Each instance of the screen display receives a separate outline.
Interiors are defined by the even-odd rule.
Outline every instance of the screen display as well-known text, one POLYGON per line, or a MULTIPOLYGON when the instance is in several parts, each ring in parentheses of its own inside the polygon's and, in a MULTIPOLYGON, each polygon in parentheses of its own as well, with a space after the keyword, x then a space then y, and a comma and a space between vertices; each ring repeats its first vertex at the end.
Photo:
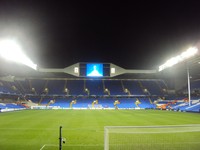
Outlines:
POLYGON ((86 76, 91 77, 103 77, 103 64, 87 64, 86 67, 86 76))

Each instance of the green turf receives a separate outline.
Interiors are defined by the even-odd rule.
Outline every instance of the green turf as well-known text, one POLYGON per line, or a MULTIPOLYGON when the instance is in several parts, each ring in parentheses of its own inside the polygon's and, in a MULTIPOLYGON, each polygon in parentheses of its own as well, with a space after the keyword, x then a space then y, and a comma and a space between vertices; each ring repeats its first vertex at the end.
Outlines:
MULTIPOLYGON (((72 149, 76 150, 79 149, 83 150, 87 149, 96 150, 103 150, 104 138, 104 126, 139 126, 162 125, 172 125, 195 124, 200 124, 200 113, 194 113, 174 112, 170 111, 148 110, 25 110, 23 111, 10 112, 4 113, 0 113, 0 150, 40 150, 42 147, 42 150, 49 150, 58 149, 59 126, 62 125, 63 127, 63 137, 67 138, 67 143, 63 145, 63 150, 72 149)), ((195 136, 200 139, 199 134, 195 136)), ((190 135, 187 135, 189 139, 190 135)))

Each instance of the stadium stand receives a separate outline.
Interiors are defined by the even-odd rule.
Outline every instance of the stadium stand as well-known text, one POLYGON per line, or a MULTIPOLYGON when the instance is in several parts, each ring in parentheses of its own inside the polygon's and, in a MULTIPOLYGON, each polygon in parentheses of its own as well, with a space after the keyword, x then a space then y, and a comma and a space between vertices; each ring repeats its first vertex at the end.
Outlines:
POLYGON ((47 85, 46 85, 48 88, 49 89, 48 94, 51 95, 64 95, 64 81, 60 80, 53 80, 55 81, 49 80, 47 85))
POLYGON ((101 80, 85 80, 85 88, 86 88, 90 91, 90 95, 104 95, 103 81, 101 80))
POLYGON ((8 94, 20 94, 19 90, 16 88, 15 84, 10 82, 2 81, 0 87, 1 93, 8 94))
POLYGON ((104 81, 105 87, 106 88, 110 90, 110 95, 124 95, 125 94, 123 89, 121 80, 106 80, 104 81))
POLYGON ((143 86, 149 91, 150 95, 154 95, 158 96, 163 94, 161 91, 161 90, 155 81, 141 81, 143 86))
POLYGON ((25 107, 20 103, 17 101, 13 99, 0 99, 0 112, 8 111, 21 110, 27 108, 25 107))
POLYGON ((67 80, 67 82, 66 87, 67 87, 69 91, 69 95, 75 95, 73 96, 82 95, 86 95, 88 94, 84 92, 84 80, 67 80))
POLYGON ((138 81, 136 80, 137 81, 128 80, 124 80, 122 81, 124 88, 124 89, 128 89, 129 90, 131 95, 136 95, 141 96, 139 95, 144 95, 143 91, 139 85, 138 81))
MULTIPOLYGON (((10 97, 16 101, 8 103, 2 102, 0 105, 2 109, 8 108, 12 109, 23 108, 30 108, 32 104, 33 107, 42 106, 52 108, 57 107, 65 109, 70 109, 70 104, 73 109, 88 109, 92 108, 92 104, 94 100, 98 100, 98 104, 93 105, 95 109, 115 109, 114 104, 115 100, 119 100, 120 104, 118 104, 118 109, 169 109, 177 111, 190 111, 199 112, 200 107, 200 103, 197 97, 192 97, 192 102, 190 107, 188 101, 184 100, 185 96, 179 97, 175 95, 167 95, 167 84, 162 80, 156 79, 152 80, 144 79, 98 79, 81 79, 73 78, 64 80, 55 78, 55 79, 46 78, 44 79, 31 78, 31 79, 28 78, 24 80, 15 80, 14 82, 2 81, 0 83, 0 90, 1 98, 10 97), (15 104, 18 98, 23 101, 23 105, 15 104), (76 100, 76 103, 70 103, 74 100, 76 100), (136 101, 139 100, 139 103, 136 101)), ((193 86, 194 89, 198 89, 200 82, 196 82, 193 86)))

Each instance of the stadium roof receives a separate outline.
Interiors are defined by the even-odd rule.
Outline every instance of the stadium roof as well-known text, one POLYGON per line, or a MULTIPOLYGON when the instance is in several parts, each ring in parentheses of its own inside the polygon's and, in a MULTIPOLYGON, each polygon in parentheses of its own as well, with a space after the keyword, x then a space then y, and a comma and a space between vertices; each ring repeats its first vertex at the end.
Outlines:
MULTIPOLYGON (((189 65, 191 80, 198 80, 200 77, 200 68, 199 70, 200 64, 200 56, 197 56, 193 58, 186 62, 181 63, 171 68, 169 68, 163 71, 155 73, 127 73, 119 75, 115 76, 117 77, 111 77, 114 79, 167 79, 175 77, 173 76, 178 76, 181 78, 185 78, 186 76, 186 64, 190 64, 189 65)), ((0 63, 1 64, 1 68, 0 77, 13 76, 19 77, 23 77, 28 78, 26 77, 39 78, 65 78, 80 78, 63 72, 42 72, 36 71, 26 66, 20 65, 21 64, 16 64, 9 62, 2 62, 4 63, 0 63)))

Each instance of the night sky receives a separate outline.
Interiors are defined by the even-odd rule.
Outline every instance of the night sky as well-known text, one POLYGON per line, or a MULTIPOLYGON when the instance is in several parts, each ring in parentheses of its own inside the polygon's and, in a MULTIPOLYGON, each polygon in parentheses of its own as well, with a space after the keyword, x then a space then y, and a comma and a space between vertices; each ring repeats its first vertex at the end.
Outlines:
POLYGON ((136 3, 137 2, 113 1, 99 1, 95 0, 91 1, 66 1, 34 0, 18 1, 0 0, 0 38, 14 38, 21 44, 25 52, 38 66, 46 68, 63 68, 78 62, 98 62, 113 63, 127 69, 154 69, 163 63, 172 56, 176 55, 185 50, 190 46, 196 45, 200 38, 200 2, 196 1, 166 1, 162 0, 136 3))

